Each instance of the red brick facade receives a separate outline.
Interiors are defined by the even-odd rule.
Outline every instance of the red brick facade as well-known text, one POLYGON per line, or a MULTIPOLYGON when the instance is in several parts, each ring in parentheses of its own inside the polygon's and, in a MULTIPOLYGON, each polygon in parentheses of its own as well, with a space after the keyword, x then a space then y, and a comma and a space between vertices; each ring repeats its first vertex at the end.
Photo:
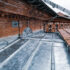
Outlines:
MULTIPOLYGON (((12 27, 12 21, 19 21, 14 19, 11 19, 7 18, 9 19, 4 18, 0 18, 0 37, 2 37, 12 35, 18 34, 18 27, 12 27)), ((29 23, 29 27, 33 30, 43 29, 42 22, 43 21, 37 20, 30 20, 29 23)), ((22 19, 24 20, 19 20, 20 26, 20 32, 22 33, 24 30, 28 25, 28 20, 26 20, 22 19)))
MULTIPOLYGON (((19 0, 4 0, 0 1, 0 37, 2 37, 12 35, 18 34, 18 27, 15 27, 17 28, 12 27, 12 21, 19 21, 20 25, 20 32, 22 33, 27 26, 29 26, 32 30, 36 30, 43 29, 43 24, 46 23, 47 23, 47 22, 52 16, 49 14, 45 12, 41 11, 40 11, 31 5, 24 3, 26 2, 22 2, 19 0)), ((56 30, 56 24, 57 24, 59 29, 60 28, 70 27, 70 20, 68 20, 61 18, 57 18, 59 19, 55 19, 52 23, 51 21, 50 23, 45 25, 45 28, 46 32, 55 32, 56 30), (51 24, 51 31, 49 31, 50 26, 51 24)))

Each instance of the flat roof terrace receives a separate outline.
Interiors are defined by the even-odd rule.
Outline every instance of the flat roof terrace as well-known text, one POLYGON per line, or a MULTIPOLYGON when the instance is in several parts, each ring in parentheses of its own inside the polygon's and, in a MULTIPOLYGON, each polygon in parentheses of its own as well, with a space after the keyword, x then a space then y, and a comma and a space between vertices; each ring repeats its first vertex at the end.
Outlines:
POLYGON ((61 37, 59 33, 48 33, 40 32, 37 32, 33 33, 34 34, 27 36, 29 37, 24 38, 24 40, 20 40, 14 44, 7 48, 2 51, 0 49, 0 70, 52 70, 50 69, 55 70, 70 70, 70 53, 68 51, 67 46, 64 41, 61 37), (18 48, 13 48, 16 46, 18 48))

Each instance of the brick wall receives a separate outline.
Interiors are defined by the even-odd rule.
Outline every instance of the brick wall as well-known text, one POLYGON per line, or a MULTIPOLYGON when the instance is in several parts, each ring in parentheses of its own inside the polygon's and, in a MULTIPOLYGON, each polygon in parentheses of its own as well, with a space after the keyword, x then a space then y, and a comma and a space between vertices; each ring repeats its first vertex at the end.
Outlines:
MULTIPOLYGON (((48 19, 52 17, 51 15, 42 11, 37 10, 36 8, 31 5, 24 3, 26 2, 22 2, 19 0, 0 0, 0 37, 2 37, 12 35, 18 34, 18 27, 14 28, 12 26, 12 21, 18 21, 19 19, 20 25, 20 33, 24 32, 22 31, 27 27, 28 19, 29 21, 29 26, 33 31, 36 30, 43 29, 43 24, 45 21, 46 23, 48 19), (18 18, 22 16, 23 16, 24 18, 18 18), (12 16, 15 15, 14 17, 12 16), (6 16, 8 17, 5 17, 6 16), (19 17, 16 17, 17 16, 19 17), (25 18, 26 17, 26 20, 25 18)), ((69 20, 62 18, 57 18, 59 19, 55 19, 52 24, 50 23, 51 24, 46 24, 45 28, 46 26, 45 30, 46 28, 46 32, 49 32, 49 26, 51 25, 52 26, 51 29, 52 29, 51 32, 55 32, 56 30, 56 25, 53 23, 58 22, 59 23, 58 26, 58 28, 68 28, 69 27, 70 29, 69 25, 70 27, 70 20, 69 20)))
POLYGON ((58 31, 58 29, 70 28, 70 23, 66 23, 56 22, 52 22, 45 25, 45 31, 48 32, 54 32, 58 31))
MULTIPOLYGON (((5 17, 2 18, 1 16, 0 21, 0 37, 6 37, 4 36, 14 35, 18 34, 18 27, 14 27, 16 28, 12 27, 12 21, 19 21, 15 19, 3 18, 5 17)), ((42 29, 42 21, 38 20, 30 20, 29 23, 29 27, 34 31, 35 30, 42 29)), ((21 19, 19 20, 20 26, 20 31, 21 35, 22 33, 27 26, 28 21, 24 19, 22 21, 21 19)))
MULTIPOLYGON (((0 37, 6 37, 4 36, 14 35, 18 34, 18 27, 14 27, 16 28, 12 27, 12 21, 19 21, 17 19, 11 18, 0 17, 0 37)), ((34 30, 38 30, 43 29, 43 24, 44 22, 40 20, 34 19, 26 20, 28 19, 19 19, 20 27, 20 31, 21 35, 22 33, 27 26, 29 26, 34 32, 34 30), (28 23, 29 23, 29 24, 28 25, 28 23)), ((70 28, 70 23, 62 23, 56 22, 54 23, 50 23, 46 24, 45 28, 46 26, 45 30, 46 28, 46 32, 55 32, 59 29, 64 28, 70 28), (58 29, 56 31, 56 23, 58 25, 58 29), (50 26, 51 24, 51 31, 49 31, 50 26)))

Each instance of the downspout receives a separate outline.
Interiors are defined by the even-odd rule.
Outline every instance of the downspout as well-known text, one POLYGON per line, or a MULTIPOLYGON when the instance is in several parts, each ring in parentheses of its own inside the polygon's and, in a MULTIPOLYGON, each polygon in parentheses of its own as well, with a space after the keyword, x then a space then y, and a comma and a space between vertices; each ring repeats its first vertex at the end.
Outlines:
POLYGON ((22 38, 21 37, 20 30, 20 23, 18 19, 18 33, 19 31, 18 35, 18 39, 22 38))

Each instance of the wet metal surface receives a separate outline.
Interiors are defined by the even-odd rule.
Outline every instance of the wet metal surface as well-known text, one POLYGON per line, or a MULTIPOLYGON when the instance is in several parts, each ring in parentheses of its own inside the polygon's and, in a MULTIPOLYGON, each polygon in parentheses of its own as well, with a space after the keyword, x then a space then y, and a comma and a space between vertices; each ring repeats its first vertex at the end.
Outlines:
POLYGON ((20 45, 22 45, 28 40, 21 40, 19 41, 13 45, 8 48, 8 49, 1 52, 0 53, 0 64, 2 62, 7 58, 18 49, 20 49, 18 48, 22 46, 20 45))
POLYGON ((43 41, 38 51, 34 57, 34 59, 33 59, 31 64, 28 70, 51 70, 51 43, 43 43, 43 41), (50 47, 47 47, 48 46, 50 47))
POLYGON ((70 70, 70 53, 68 53, 67 48, 61 44, 62 45, 56 46, 54 47, 54 51, 55 63, 55 70, 70 70))
MULTIPOLYGON (((70 53, 68 53, 67 49, 68 51, 67 47, 64 42, 61 38, 59 34, 57 33, 36 33, 28 37, 27 38, 29 39, 26 45, 24 45, 17 50, 14 51, 17 51, 10 56, 12 57, 8 57, 8 59, 4 62, 0 64, 0 70, 70 70, 70 53)), ((3 56, 2 53, 1 55, 3 56)), ((0 61, 2 61, 1 59, 0 61)))
POLYGON ((28 44, 26 44, 21 47, 14 53, 9 57, 11 58, 9 58, 2 63, 0 67, 1 70, 22 70, 23 67, 26 63, 33 52, 37 47, 37 46, 39 42, 39 41, 34 40, 30 40, 26 43, 28 44))

